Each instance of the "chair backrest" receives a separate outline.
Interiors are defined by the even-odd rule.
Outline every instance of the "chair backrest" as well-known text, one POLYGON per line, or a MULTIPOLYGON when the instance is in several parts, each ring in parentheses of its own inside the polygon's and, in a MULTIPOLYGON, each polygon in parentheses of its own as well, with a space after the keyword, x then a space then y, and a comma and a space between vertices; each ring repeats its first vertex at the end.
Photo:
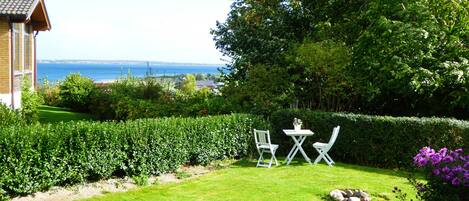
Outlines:
POLYGON ((255 141, 257 146, 262 145, 270 145, 271 143, 270 139, 270 135, 269 131, 258 130, 254 129, 254 133, 255 141))
POLYGON ((333 147, 332 146, 335 142, 338 136, 340 130, 340 126, 338 126, 334 128, 332 134, 332 135, 328 143, 329 147, 333 147))

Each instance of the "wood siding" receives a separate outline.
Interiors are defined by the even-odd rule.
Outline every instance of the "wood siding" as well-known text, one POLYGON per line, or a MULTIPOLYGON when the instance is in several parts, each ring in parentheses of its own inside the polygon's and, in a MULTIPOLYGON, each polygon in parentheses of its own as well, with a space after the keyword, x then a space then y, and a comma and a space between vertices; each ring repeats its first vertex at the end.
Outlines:
POLYGON ((7 94, 11 92, 10 87, 11 82, 10 81, 10 45, 9 41, 10 37, 9 30, 9 24, 6 18, 1 18, 0 16, 0 94, 7 94))

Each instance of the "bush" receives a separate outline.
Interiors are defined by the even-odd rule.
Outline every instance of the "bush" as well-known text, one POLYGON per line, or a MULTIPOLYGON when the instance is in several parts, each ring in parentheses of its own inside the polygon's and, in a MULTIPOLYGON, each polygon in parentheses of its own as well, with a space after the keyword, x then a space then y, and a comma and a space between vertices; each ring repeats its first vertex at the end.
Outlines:
POLYGON ((46 79, 44 79, 43 83, 37 87, 37 92, 41 95, 45 105, 54 106, 59 106, 61 101, 60 98, 60 90, 59 85, 61 84, 52 84, 46 79))
POLYGON ((91 93, 95 87, 94 82, 89 78, 80 76, 80 74, 69 74, 66 78, 59 86, 60 92, 59 91, 61 102, 61 106, 67 107, 76 111, 84 112, 88 111, 89 102, 89 98, 91 93))
POLYGON ((462 201, 469 197, 469 155, 465 154, 462 148, 453 151, 446 148, 442 148, 437 152, 429 147, 423 147, 420 151, 414 158, 414 165, 421 169, 424 169, 427 182, 423 183, 417 182, 415 178, 411 178, 409 179, 418 192, 417 196, 422 200, 431 201, 462 201))
POLYGON ((283 134, 282 129, 289 128, 293 128, 292 123, 295 117, 303 120, 304 127, 312 129, 316 134, 305 141, 304 149, 309 153, 316 153, 311 145, 318 141, 327 142, 331 135, 333 126, 341 125, 341 130, 339 136, 334 146, 331 151, 331 156, 339 161, 362 165, 391 168, 398 167, 410 167, 412 163, 411 159, 421 147, 429 145, 433 147, 446 147, 450 148, 465 147, 469 147, 469 122, 451 119, 433 118, 419 118, 376 116, 337 113, 333 113, 293 110, 282 110, 274 113, 271 118, 271 124, 274 129, 273 142, 281 144, 280 156, 283 150, 285 154, 292 146, 291 139, 283 134))
POLYGON ((24 79, 23 81, 22 90, 22 95, 21 97, 22 101, 21 114, 24 120, 28 123, 34 123, 38 121, 39 119, 39 106, 44 103, 44 102, 41 95, 33 90, 32 91, 31 83, 28 79, 24 79))
POLYGON ((52 186, 72 184, 89 180, 95 180, 112 176, 124 176, 156 175, 166 172, 175 171, 183 163, 206 164, 214 160, 246 156, 253 148, 253 139, 251 131, 254 127, 259 128, 265 128, 268 124, 256 116, 234 114, 236 115, 195 118, 169 118, 128 121, 124 123, 104 122, 69 122, 65 123, 19 127, 11 127, 0 129, 0 165, 0 188, 10 195, 27 194, 47 189, 52 186))
POLYGON ((107 86, 101 86, 94 89, 90 96, 90 111, 97 119, 106 120, 127 120, 143 118, 165 117, 174 116, 191 117, 212 115, 229 114, 234 111, 232 104, 230 104, 221 96, 213 94, 207 87, 190 93, 183 93, 180 91, 175 92, 168 90, 164 90, 159 82, 162 82, 156 78, 148 77, 142 79, 129 77, 118 81, 107 86))
POLYGON ((0 128, 8 126, 21 124, 24 123, 19 112, 13 110, 4 104, 2 103, 0 103, 0 128))

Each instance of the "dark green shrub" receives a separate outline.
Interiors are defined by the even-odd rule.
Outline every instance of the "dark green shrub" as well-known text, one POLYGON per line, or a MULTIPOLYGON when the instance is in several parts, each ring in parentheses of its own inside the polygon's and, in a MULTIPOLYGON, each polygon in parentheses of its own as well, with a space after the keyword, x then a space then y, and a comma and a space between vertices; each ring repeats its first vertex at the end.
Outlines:
POLYGON ((83 77, 79 74, 69 74, 66 78, 59 86, 60 90, 60 95, 61 105, 77 111, 83 112, 88 111, 89 101, 90 95, 95 87, 94 81, 89 78, 83 77))
POLYGON ((469 122, 451 119, 435 118, 419 118, 375 116, 350 114, 292 110, 282 110, 274 113, 271 118, 272 127, 274 128, 273 141, 280 144, 284 154, 290 149, 292 145, 291 139, 283 134, 282 129, 293 128, 292 124, 293 118, 297 117, 303 120, 303 127, 310 128, 315 132, 314 136, 307 139, 303 147, 310 155, 314 159, 316 151, 313 149, 312 144, 318 141, 327 142, 331 135, 333 126, 341 125, 341 130, 339 136, 334 146, 331 151, 332 158, 342 162, 346 162, 356 164, 391 168, 396 167, 408 167, 412 163, 411 159, 421 147, 426 146, 456 148, 469 146, 469 122))
POLYGON ((253 147, 253 137, 251 132, 253 128, 266 128, 268 124, 256 116, 233 114, 235 115, 197 118, 171 118, 135 120, 122 123, 106 122, 102 123, 94 122, 76 122, 18 127, 8 127, 0 129, 0 171, 2 175, 0 179, 0 188, 9 195, 28 194, 46 189, 56 185, 65 185, 115 176, 126 176, 155 175, 176 170, 185 163, 206 164, 214 160, 246 156, 253 147))

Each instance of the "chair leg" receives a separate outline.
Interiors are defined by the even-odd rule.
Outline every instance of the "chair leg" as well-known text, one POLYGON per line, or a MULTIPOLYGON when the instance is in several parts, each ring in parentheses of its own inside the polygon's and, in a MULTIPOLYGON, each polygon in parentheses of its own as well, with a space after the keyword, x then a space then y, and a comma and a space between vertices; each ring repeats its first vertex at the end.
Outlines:
POLYGON ((272 155, 268 165, 268 167, 269 169, 272 165, 273 159, 273 155, 272 155))
POLYGON ((335 163, 332 159, 328 154, 327 152, 325 155, 329 160, 332 164, 336 164, 335 163))
POLYGON ((272 149, 270 149, 271 155, 272 153, 272 158, 275 162, 275 165, 278 166, 278 162, 275 156, 275 154, 276 150, 272 149))
POLYGON ((257 167, 261 166, 261 165, 264 161, 263 155, 264 151, 262 150, 258 150, 260 156, 258 160, 258 162, 256 166, 257 167))
POLYGON ((274 158, 276 166, 278 166, 279 165, 276 157, 275 158, 275 154, 274 153, 274 158))
POLYGON ((323 159, 323 154, 321 150, 317 148, 315 148, 319 154, 319 156, 315 159, 314 164, 316 164, 321 161, 322 157, 323 159))

